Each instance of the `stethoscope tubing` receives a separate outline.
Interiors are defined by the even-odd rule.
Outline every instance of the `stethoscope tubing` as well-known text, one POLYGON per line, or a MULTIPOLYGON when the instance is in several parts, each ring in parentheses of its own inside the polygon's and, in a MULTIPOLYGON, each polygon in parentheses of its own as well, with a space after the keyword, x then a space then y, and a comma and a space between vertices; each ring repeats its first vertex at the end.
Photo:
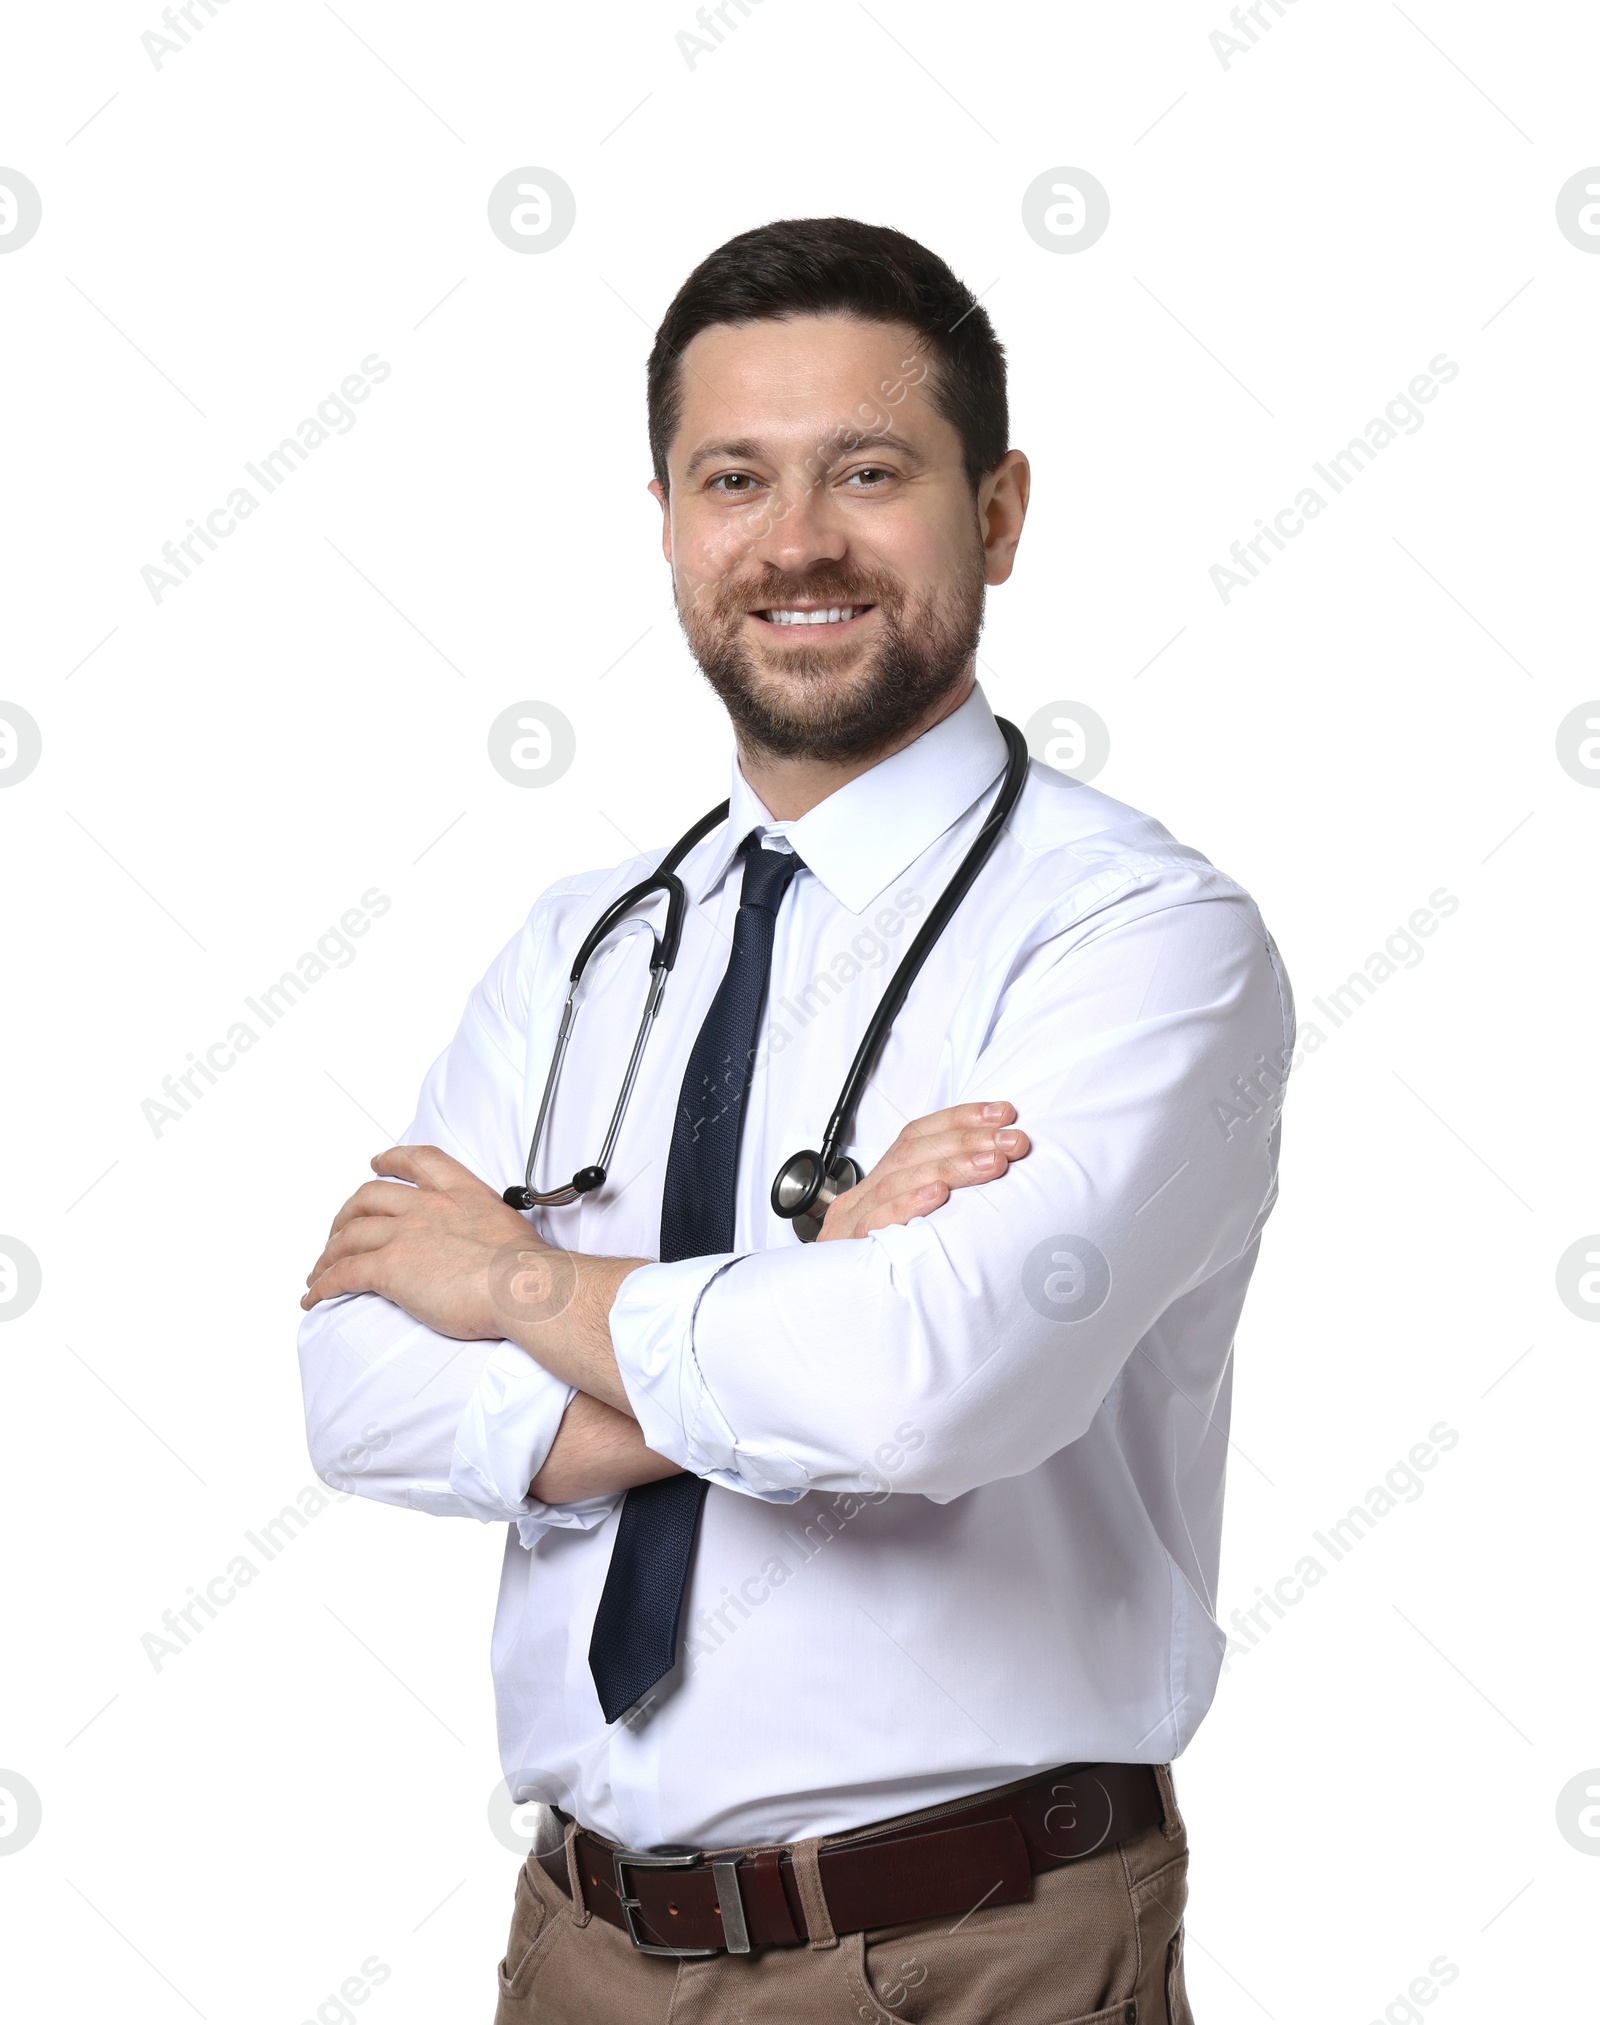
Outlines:
POLYGON ((995 719, 1008 745, 1007 765, 998 794, 978 834, 900 962, 865 1032, 829 1120, 820 1151, 821 1170, 826 1173, 847 1133, 857 1105, 896 1017, 932 950, 994 850, 1026 782, 1029 755, 1023 734, 1009 720, 995 719))
MULTIPOLYGON (((518 1209, 569 1204, 604 1183, 669 975, 677 961, 687 897, 677 870, 686 854, 730 814, 730 803, 724 800, 685 832, 652 872, 608 906, 581 943, 573 961, 558 1034, 528 1154, 523 1186, 505 1190, 505 1200, 518 1209), (578 990, 587 964, 602 941, 633 908, 660 891, 667 895, 666 917, 659 935, 651 929, 653 946, 646 1003, 598 1162, 577 1172, 568 1185, 542 1194, 533 1191, 533 1176, 555 1090, 574 1026, 578 990)), ((1030 758, 1024 736, 1008 719, 995 719, 1007 746, 1007 762, 1000 788, 981 828, 897 967, 859 1045, 827 1125, 820 1153, 795 1155, 781 1167, 771 1195, 775 1212, 798 1222, 803 1235, 815 1236, 820 1221, 812 1206, 829 1199, 859 1171, 852 1161, 840 1161, 839 1150, 894 1022, 926 960, 992 854, 1025 786, 1030 758), (810 1173, 809 1184, 785 1194, 785 1177, 810 1173)))
POLYGON ((728 816, 730 805, 726 800, 708 812, 678 840, 649 877, 630 888, 603 912, 579 947, 572 965, 558 1033, 529 1149, 523 1186, 504 1191, 504 1199, 518 1209, 566 1205, 603 1183, 641 1067, 645 1046, 678 954, 686 902, 685 890, 676 868, 691 849, 728 816), (553 1191, 535 1192, 533 1176, 551 1104, 575 1020, 577 992, 587 965, 597 947, 631 909, 659 891, 667 894, 666 918, 659 936, 653 930, 648 993, 622 1087, 597 1162, 575 1174, 571 1182, 553 1191))

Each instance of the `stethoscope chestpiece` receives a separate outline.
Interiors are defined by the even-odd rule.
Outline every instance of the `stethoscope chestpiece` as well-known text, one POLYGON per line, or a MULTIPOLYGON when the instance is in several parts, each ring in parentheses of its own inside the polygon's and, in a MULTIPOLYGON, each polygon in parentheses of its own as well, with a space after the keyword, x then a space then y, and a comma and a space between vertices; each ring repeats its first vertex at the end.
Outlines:
POLYGON ((863 1177, 858 1164, 847 1155, 838 1155, 824 1167, 823 1155, 814 1150, 805 1150, 790 1157, 779 1169, 771 1188, 770 1203, 775 1214, 793 1223, 797 1236, 806 1244, 817 1240, 828 1209, 837 1197, 857 1185, 863 1177))

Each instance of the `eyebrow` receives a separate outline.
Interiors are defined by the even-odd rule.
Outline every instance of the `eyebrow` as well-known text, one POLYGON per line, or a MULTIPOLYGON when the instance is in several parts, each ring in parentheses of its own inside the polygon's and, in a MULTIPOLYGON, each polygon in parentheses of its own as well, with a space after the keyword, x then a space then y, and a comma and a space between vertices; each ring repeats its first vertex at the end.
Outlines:
MULTIPOLYGON (((891 431, 857 431, 846 425, 841 425, 818 443, 816 452, 831 459, 842 453, 875 449, 896 451, 919 463, 925 461, 924 453, 908 440, 891 431)), ((690 459, 685 469, 685 478, 691 477, 707 463, 724 459, 735 462, 759 462, 767 454, 761 444, 750 438, 722 440, 702 445, 690 459)))

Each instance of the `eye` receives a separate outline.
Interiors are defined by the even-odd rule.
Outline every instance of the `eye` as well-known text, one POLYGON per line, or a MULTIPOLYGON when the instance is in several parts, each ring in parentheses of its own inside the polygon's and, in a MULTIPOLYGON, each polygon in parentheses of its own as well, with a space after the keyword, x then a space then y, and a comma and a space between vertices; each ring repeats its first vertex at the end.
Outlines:
POLYGON ((859 489, 874 489, 892 480, 895 474, 885 467, 863 467, 849 474, 845 482, 848 485, 855 485, 857 481, 861 481, 859 489))
POLYGON ((718 475, 709 482, 707 490, 723 490, 726 496, 744 496, 757 485, 757 481, 751 474, 739 472, 731 472, 718 475))

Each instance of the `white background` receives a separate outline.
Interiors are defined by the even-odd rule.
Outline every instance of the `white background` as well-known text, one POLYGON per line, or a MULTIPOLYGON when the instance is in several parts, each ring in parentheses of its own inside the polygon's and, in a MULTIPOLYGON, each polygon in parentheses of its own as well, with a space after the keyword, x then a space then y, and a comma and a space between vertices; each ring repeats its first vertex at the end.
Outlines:
POLYGON ((1102 788, 1154 814, 1255 893, 1322 1046, 1297 1073, 1285 1116, 1283 1190, 1241 1329, 1220 1614, 1250 1603, 1440 1420, 1459 1445, 1228 1674, 1177 1779, 1194 1841, 1189 1982, 1200 2025, 1260 2018, 1366 2025, 1444 1954, 1460 1972, 1417 2017, 1591 2016, 1598 1863, 1557 1833, 1557 1792, 1599 1759, 1591 1534, 1599 1332, 1556 1298, 1556 1258, 1600 1224, 1594 1169, 1595 791, 1557 765, 1556 725, 1600 690, 1592 638, 1599 261, 1556 230, 1556 191, 1599 157, 1600 20, 1586 7, 1298 0, 1223 65, 1223 8, 765 0, 690 68, 688 3, 564 8, 230 0, 157 69, 140 42, 156 8, 101 3, 8 11, 0 157, 42 192, 43 226, 0 265, 4 696, 43 727, 42 763, 0 797, 9 977, 0 1227, 42 1260, 41 1297, 0 1332, 8 1640, 0 1760, 42 1795, 42 1829, 0 1863, 4 1996, 19 2018, 301 2022, 372 1954, 393 1971, 359 2013, 379 2025, 488 2018, 517 1861, 487 1826, 496 1764, 486 1648, 502 1535, 350 1500, 332 1506, 159 1673, 140 1642, 309 1481, 293 1347, 297 1291, 332 1212, 399 1128, 471 985, 550 879, 667 839, 725 791, 727 730, 677 636, 647 482, 642 370, 655 321, 697 258, 768 217, 847 212, 919 235, 982 292, 1012 358, 1013 439, 1034 458, 1035 502, 1014 582, 992 596, 981 679, 1002 713, 1083 701, 1111 727, 1102 788), (393 371, 337 435, 159 605, 139 572, 374 351, 393 371), (1267 571, 1224 604, 1207 573, 1442 351, 1460 375, 1267 571), (357 951, 159 1137, 140 1110, 370 886, 393 899, 357 951), (519 790, 488 766, 487 725, 519 699, 555 702, 577 727, 577 761, 557 784, 519 790), (490 186, 527 164, 555 170, 577 194, 576 229, 538 258, 507 250, 486 226, 490 186), (1088 169, 1110 192, 1110 230, 1067 258, 1024 232, 1022 191, 1052 166, 1088 169), (1461 903, 1424 950, 1337 1031, 1313 1007, 1441 885, 1461 903))

